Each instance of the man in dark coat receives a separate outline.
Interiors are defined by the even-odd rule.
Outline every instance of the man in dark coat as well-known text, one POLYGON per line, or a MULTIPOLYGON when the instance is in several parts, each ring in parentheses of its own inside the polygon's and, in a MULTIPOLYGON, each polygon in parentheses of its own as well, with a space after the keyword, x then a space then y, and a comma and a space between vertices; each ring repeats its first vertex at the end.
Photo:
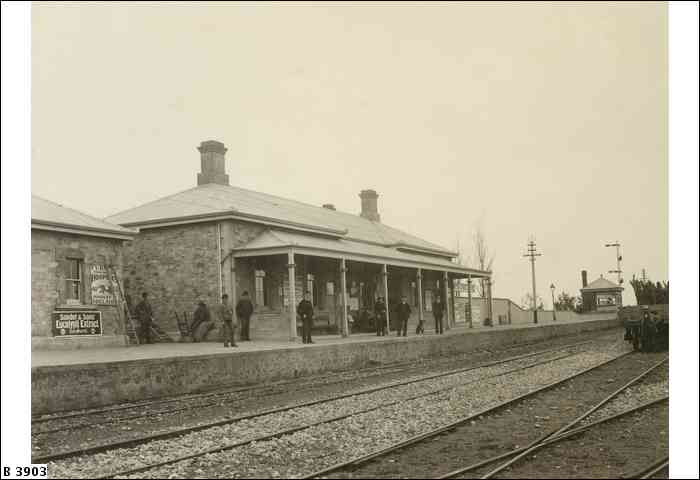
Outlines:
POLYGON ((432 311, 435 321, 435 334, 443 334, 443 326, 442 321, 444 310, 442 301, 439 294, 435 299, 435 300, 432 304, 432 311))
POLYGON ((235 340, 235 330, 237 326, 234 320, 233 310, 228 302, 228 294, 222 294, 222 302, 215 307, 215 312, 217 319, 221 326, 223 334, 224 347, 228 347, 230 343, 232 347, 237 347, 235 340))
POLYGON ((198 301, 198 307, 195 309, 193 322, 191 327, 193 342, 200 342, 205 340, 210 330, 214 328, 214 325, 212 321, 210 312, 204 301, 198 301))
POLYGON ((310 300, 310 293, 306 292, 304 295, 304 299, 297 305, 297 314, 302 318, 302 331, 303 343, 314 343, 311 339, 311 332, 313 321, 313 314, 314 316, 313 306, 310 300))
POLYGON ((387 335, 386 322, 386 305, 384 301, 383 297, 379 297, 376 302, 374 308, 375 316, 376 332, 377 336, 382 336, 387 335))
POLYGON ((142 299, 136 307, 134 313, 139 322, 140 328, 140 335, 142 343, 153 344, 151 330, 153 319, 153 314, 152 309, 148 300, 148 293, 144 292, 142 294, 142 299))
POLYGON ((411 314, 411 309, 407 301, 407 297, 403 295, 401 302, 397 307, 398 327, 398 336, 407 336, 407 328, 408 320, 411 314))
POLYGON ((250 318, 253 312, 253 305, 250 299, 247 291, 244 291, 236 306, 236 313, 240 322, 241 330, 241 341, 250 341, 250 318))

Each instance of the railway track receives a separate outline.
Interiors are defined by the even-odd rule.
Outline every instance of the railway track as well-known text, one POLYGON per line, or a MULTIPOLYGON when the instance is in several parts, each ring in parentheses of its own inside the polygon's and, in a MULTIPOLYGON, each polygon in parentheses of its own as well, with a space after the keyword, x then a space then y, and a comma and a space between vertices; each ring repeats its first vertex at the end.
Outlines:
MULTIPOLYGON (((227 443, 213 448, 201 450, 191 454, 179 456, 162 461, 129 469, 112 472, 99 478, 109 478, 115 476, 133 475, 186 460, 196 458, 246 445, 292 434, 315 426, 337 421, 387 407, 390 403, 382 403, 371 407, 357 410, 345 414, 332 416, 318 421, 278 430, 268 434, 257 436, 240 441, 227 443)), ((135 442, 130 441, 128 445, 123 442, 78 450, 41 458, 35 458, 34 461, 43 463, 78 456, 84 456, 115 449, 152 441, 152 437, 135 442)), ((498 377, 553 362, 579 354, 575 352, 554 356, 543 360, 537 359, 533 362, 490 375, 488 378, 498 377)), ((565 346, 543 352, 537 352, 459 370, 466 371, 497 366, 509 362, 518 361, 542 354, 565 349, 565 346)), ((413 398, 424 397, 479 381, 488 377, 481 377, 467 382, 427 391, 417 395, 399 398, 392 403, 407 402, 413 398)), ((369 389, 375 391, 395 388, 400 384, 405 385, 461 373, 453 372, 433 375, 416 380, 401 382, 379 388, 369 389)), ((361 393, 354 392, 331 399, 319 400, 302 406, 307 406, 350 396, 356 396, 361 393)), ((168 433, 168 437, 185 435, 185 431, 168 433)), ((300 408, 299 404, 277 410, 282 411, 300 408)), ((226 423, 231 423, 242 419, 233 419, 226 423)), ((255 416, 267 414, 275 412, 266 412, 255 416)), ((159 439, 167 438, 161 435, 159 439)), ((189 432, 194 429, 185 429, 189 432)), ((196 428, 209 428, 204 426, 196 428)))
MULTIPOLYGON (((513 356, 508 358, 450 370, 434 374, 424 375, 402 381, 392 382, 373 387, 353 390, 338 395, 328 396, 319 399, 278 407, 261 410, 229 418, 201 423, 190 426, 177 428, 164 432, 139 436, 131 439, 112 441, 92 446, 52 453, 35 455, 34 459, 43 463, 72 457, 72 456, 98 453, 117 448, 127 448, 147 442, 171 438, 206 429, 271 414, 283 412, 294 409, 349 397, 371 393, 401 386, 449 376, 482 368, 505 364, 506 363, 565 350, 570 350, 580 348, 591 343, 591 341, 585 341, 535 352, 513 356)), ((137 418, 144 418, 144 415, 137 418)))
POLYGON ((652 462, 641 469, 631 474, 624 477, 624 478, 629 479, 647 479, 651 478, 665 469, 667 469, 669 464, 669 457, 665 456, 652 462))
MULTIPOLYGON (((507 460, 498 467, 486 473, 482 478, 489 478, 540 448, 565 439, 588 430, 595 426, 654 405, 660 401, 667 400, 667 397, 604 419, 576 429, 574 427, 606 404, 622 392, 667 362, 667 357, 631 380, 571 422, 539 438, 526 447, 519 448, 452 471, 436 478, 452 478, 475 470, 502 460, 507 460)), ((324 477, 330 474, 354 470, 367 463, 419 443, 431 440, 486 414, 490 414, 589 372, 608 364, 627 355, 621 356, 572 375, 564 379, 500 403, 496 405, 460 419, 450 424, 394 444, 366 455, 354 458, 308 474, 300 478, 313 478, 324 477)))
POLYGON ((453 478, 478 469, 485 466, 503 460, 507 460, 479 478, 488 479, 522 460, 536 451, 592 429, 601 424, 616 420, 632 413, 652 407, 661 402, 668 401, 668 396, 663 397, 603 418, 577 428, 575 427, 611 401, 632 385, 638 382, 668 361, 666 358, 640 374, 612 393, 584 413, 565 425, 539 438, 526 447, 518 448, 511 451, 453 471, 436 478, 442 479, 453 478))
MULTIPOLYGON (((315 388, 335 385, 354 380, 359 380, 426 369, 436 369, 442 366, 465 361, 460 355, 454 359, 450 358, 434 361, 429 365, 422 361, 418 362, 412 361, 372 367, 350 372, 334 372, 318 377, 312 377, 306 381, 298 379, 285 380, 261 385, 230 387, 172 398, 167 398, 87 410, 64 412, 34 417, 32 421, 32 437, 36 438, 46 434, 75 430, 152 417, 156 415, 170 415, 197 409, 219 406, 223 403, 241 402, 253 398, 257 399, 285 392, 285 387, 294 386, 294 391, 298 392, 315 388)), ((532 344, 523 344, 500 350, 495 353, 503 353, 513 349, 524 349, 532 344)), ((564 348, 589 344, 596 340, 588 340, 554 348, 564 348)), ((491 355, 495 352, 485 350, 471 355, 491 355)), ((597 334, 597 338, 605 337, 597 334)))

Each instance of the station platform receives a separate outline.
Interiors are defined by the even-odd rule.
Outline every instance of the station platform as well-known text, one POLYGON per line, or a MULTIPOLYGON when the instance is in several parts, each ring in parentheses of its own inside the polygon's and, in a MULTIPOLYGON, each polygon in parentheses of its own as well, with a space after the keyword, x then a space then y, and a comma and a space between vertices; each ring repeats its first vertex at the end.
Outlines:
POLYGON ((238 348, 224 348, 221 343, 167 343, 146 345, 72 350, 32 351, 32 415, 75 409, 88 408, 214 389, 219 386, 242 385, 327 372, 408 361, 435 356, 460 354, 482 349, 534 342, 550 338, 617 327, 620 323, 614 313, 601 314, 579 315, 574 319, 535 324, 519 324, 469 328, 459 324, 439 336, 427 328, 425 335, 417 335, 409 329, 408 336, 365 334, 354 334, 348 337, 320 336, 313 338, 314 344, 258 340, 238 343, 238 348))

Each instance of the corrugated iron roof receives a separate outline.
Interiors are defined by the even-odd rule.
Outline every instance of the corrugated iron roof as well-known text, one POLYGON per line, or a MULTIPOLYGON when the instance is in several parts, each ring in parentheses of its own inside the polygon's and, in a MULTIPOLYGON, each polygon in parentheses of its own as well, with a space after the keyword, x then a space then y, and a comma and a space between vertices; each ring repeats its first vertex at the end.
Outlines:
POLYGON ((315 227, 319 229, 331 230, 344 238, 384 245, 402 244, 428 250, 435 251, 447 256, 455 256, 456 254, 442 247, 378 222, 373 222, 360 216, 329 209, 238 187, 215 184, 204 184, 110 216, 106 220, 119 225, 144 227, 159 221, 177 223, 179 219, 190 219, 218 214, 239 214, 251 217, 250 221, 257 219, 273 219, 285 224, 315 227))
POLYGON ((137 233, 127 228, 111 223, 34 195, 32 195, 31 212, 32 228, 39 228, 73 230, 79 231, 86 234, 101 234, 98 236, 118 236, 118 238, 128 237, 132 237, 137 233))
POLYGON ((401 266, 422 266, 427 268, 446 269, 456 273, 471 274, 475 276, 488 276, 488 272, 465 268, 448 260, 433 256, 413 254, 396 250, 395 248, 367 244, 342 238, 327 238, 269 229, 243 246, 236 248, 235 253, 249 252, 247 253, 259 252, 264 255, 265 251, 283 248, 297 248, 300 254, 305 251, 318 252, 330 252, 335 253, 334 257, 351 256, 367 261, 373 259, 380 263, 386 263, 401 266))
POLYGON ((598 290, 615 289, 624 290, 624 288, 611 281, 606 279, 601 276, 601 277, 592 282, 585 287, 580 289, 585 291, 592 290, 598 290))

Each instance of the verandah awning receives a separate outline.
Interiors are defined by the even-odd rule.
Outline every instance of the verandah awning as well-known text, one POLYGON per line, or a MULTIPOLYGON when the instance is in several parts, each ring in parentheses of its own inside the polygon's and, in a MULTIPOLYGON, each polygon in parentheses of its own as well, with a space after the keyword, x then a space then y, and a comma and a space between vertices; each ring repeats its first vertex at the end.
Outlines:
POLYGON ((343 258, 347 260, 409 268, 418 268, 450 272, 463 277, 486 278, 491 276, 491 272, 467 268, 454 263, 446 259, 424 255, 417 255, 399 251, 391 248, 348 240, 310 236, 278 230, 270 229, 243 246, 235 249, 232 254, 234 258, 252 257, 266 255, 286 254, 292 249, 295 253, 337 259, 343 258))

